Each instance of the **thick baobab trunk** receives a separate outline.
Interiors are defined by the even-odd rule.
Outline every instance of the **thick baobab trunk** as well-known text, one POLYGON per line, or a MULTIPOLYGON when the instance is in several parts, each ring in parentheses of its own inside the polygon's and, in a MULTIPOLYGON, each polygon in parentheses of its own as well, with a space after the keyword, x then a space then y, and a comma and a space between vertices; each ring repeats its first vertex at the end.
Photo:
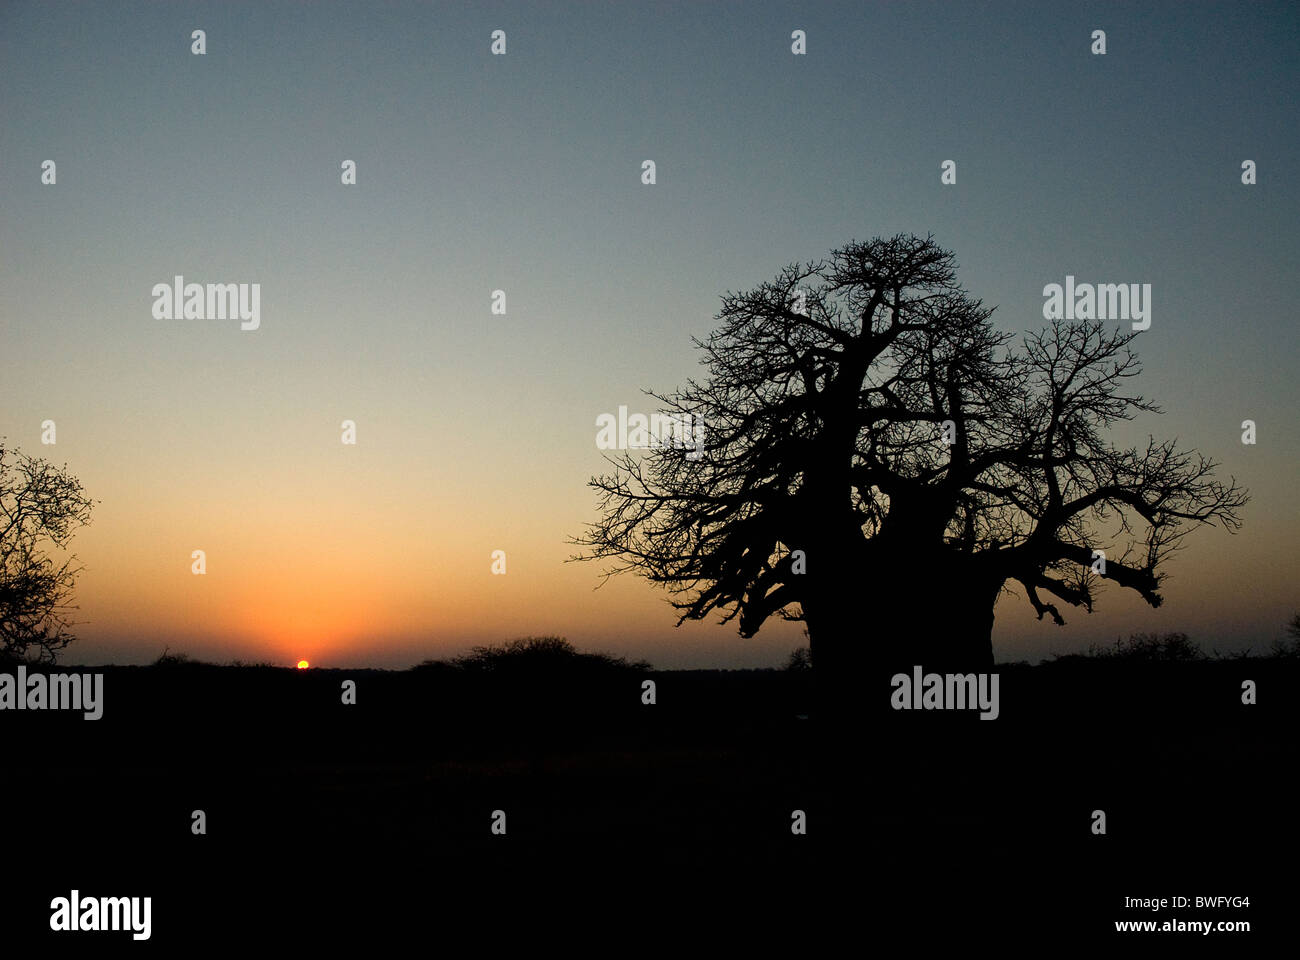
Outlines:
POLYGON ((991 636, 997 590, 980 582, 955 578, 922 577, 886 584, 879 599, 889 607, 880 620, 889 627, 890 635, 881 639, 878 662, 885 669, 909 669, 919 664, 928 671, 987 671, 993 664, 991 636))
POLYGON ((994 585, 948 571, 946 576, 901 564, 886 574, 826 577, 805 606, 819 706, 838 722, 888 709, 892 675, 920 666, 927 672, 987 672, 993 667, 991 637, 997 589, 994 585))

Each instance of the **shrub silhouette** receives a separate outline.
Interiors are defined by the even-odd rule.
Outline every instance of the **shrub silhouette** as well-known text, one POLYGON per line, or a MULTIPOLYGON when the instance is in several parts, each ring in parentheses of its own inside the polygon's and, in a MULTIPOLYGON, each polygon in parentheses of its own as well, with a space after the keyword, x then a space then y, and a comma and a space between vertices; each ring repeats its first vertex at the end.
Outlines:
POLYGON ((579 651, 564 637, 547 636, 521 638, 497 645, 483 645, 474 647, 471 652, 448 661, 427 659, 415 669, 442 672, 455 669, 465 673, 519 676, 562 673, 587 673, 603 671, 644 671, 652 668, 647 661, 629 661, 625 658, 599 652, 587 653, 579 651))
POLYGON ((1271 656, 1284 659, 1300 658, 1300 613, 1297 613, 1286 625, 1285 629, 1289 639, 1285 640, 1275 640, 1271 649, 1271 656))
POLYGON ((810 670, 812 666, 810 648, 806 646, 801 646, 792 651, 789 656, 784 669, 790 672, 799 672, 810 670))
POLYGON ((1094 644, 1090 646, 1088 657, 1132 661, 1194 661, 1206 659, 1206 655, 1185 633, 1172 632, 1161 636, 1154 633, 1134 633, 1126 640, 1117 638, 1113 646, 1105 647, 1094 644))

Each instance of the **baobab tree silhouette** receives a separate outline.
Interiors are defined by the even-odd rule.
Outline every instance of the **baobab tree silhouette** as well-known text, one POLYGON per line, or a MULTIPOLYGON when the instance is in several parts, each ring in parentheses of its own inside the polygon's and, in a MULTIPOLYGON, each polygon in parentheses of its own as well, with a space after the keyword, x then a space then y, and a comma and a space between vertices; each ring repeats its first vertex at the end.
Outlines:
POLYGON ((1040 617, 1063 623, 1058 603, 1091 609, 1099 580, 1109 580, 1159 606, 1163 563, 1192 527, 1216 521, 1235 531, 1246 493, 1214 478, 1214 462, 1153 438, 1142 447, 1113 447, 1106 428, 1157 407, 1125 389, 1141 369, 1129 345, 1136 335, 1091 321, 1056 322, 1018 342, 989 323, 992 312, 956 284, 954 256, 929 238, 900 235, 842 246, 821 262, 790 266, 753 291, 723 295, 718 329, 697 345, 710 376, 667 395, 649 394, 671 413, 705 424, 704 453, 672 445, 608 458, 615 472, 592 479, 603 517, 572 543, 585 549, 572 559, 613 561, 606 575, 633 570, 670 589, 681 622, 718 612, 749 638, 771 617, 806 621, 818 688, 841 703, 861 693, 862 670, 925 668, 977 670, 991 666, 994 607, 1004 589, 1017 583, 1040 617))

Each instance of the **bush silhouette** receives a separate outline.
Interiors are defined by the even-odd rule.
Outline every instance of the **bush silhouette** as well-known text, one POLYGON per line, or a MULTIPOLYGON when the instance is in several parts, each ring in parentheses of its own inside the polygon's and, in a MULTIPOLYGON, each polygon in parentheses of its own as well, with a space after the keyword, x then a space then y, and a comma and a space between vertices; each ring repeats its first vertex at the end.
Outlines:
POLYGON ((199 665, 196 662, 191 660, 189 656, 183 653, 171 654, 168 647, 164 651, 155 661, 153 666, 158 667, 173 667, 199 665))
POLYGON ((1274 640, 1270 653, 1272 657, 1289 659, 1300 658, 1300 613, 1297 613, 1286 625, 1287 640, 1274 640))
POLYGON ((563 673, 587 673, 605 671, 644 671, 652 668, 647 661, 628 661, 624 658, 598 652, 588 653, 579 651, 564 637, 547 636, 521 638, 497 645, 483 645, 474 647, 471 652, 448 661, 427 659, 415 669, 440 672, 455 670, 467 673, 518 676, 563 673))
POLYGON ((1204 653, 1185 633, 1173 632, 1160 636, 1154 633, 1134 633, 1126 640, 1117 638, 1113 646, 1105 647, 1094 644, 1090 647, 1088 656, 1095 658, 1134 661, 1178 661, 1183 662, 1207 659, 1204 653))
POLYGON ((789 656, 784 669, 790 672, 800 672, 812 669, 811 654, 810 648, 806 646, 801 646, 792 651, 789 656))

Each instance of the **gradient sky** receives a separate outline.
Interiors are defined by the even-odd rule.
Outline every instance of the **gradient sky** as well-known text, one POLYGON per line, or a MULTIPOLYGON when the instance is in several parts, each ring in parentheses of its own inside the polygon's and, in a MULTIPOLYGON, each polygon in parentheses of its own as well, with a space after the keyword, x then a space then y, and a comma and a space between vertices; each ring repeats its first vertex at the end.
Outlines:
POLYGON ((666 667, 776 665, 802 640, 798 625, 774 623, 747 642, 730 626, 676 622, 662 592, 629 576, 593 592, 601 568, 563 562, 597 506, 586 479, 603 468, 594 420, 620 406, 653 412, 641 389, 671 390, 700 369, 689 338, 710 332, 722 292, 747 288, 855 238, 928 231, 958 256, 960 281, 1012 332, 1041 326, 1044 284, 1065 280, 1151 283, 1153 326, 1139 337, 1143 392, 1165 408, 1117 440, 1153 432, 1209 454, 1253 492, 1241 534, 1202 530, 1172 562, 1159 611, 1109 585, 1093 615, 1073 610, 1064 629, 1036 621, 1022 597, 1003 596, 993 634, 997 658, 1034 660, 1141 630, 1185 630, 1209 649, 1266 648, 1296 609, 1297 321, 1300 9, 1293 4, 672 4, 223 4, 2 4, 0 17, 0 434, 27 453, 66 464, 100 503, 73 546, 86 568, 78 582, 79 662, 150 662, 166 647, 206 659, 398 666, 517 636, 548 633, 666 667), (179 273, 196 282, 261 282, 261 330, 241 333, 237 321, 155 321, 150 289, 179 273), (358 186, 340 186, 340 163, 358 162, 358 186), (493 29, 507 31, 507 56, 488 54, 493 29), (1106 29, 1108 54, 1091 56, 1089 33, 1106 29), (489 574, 492 550, 507 550, 507 576, 489 574), (790 54, 791 30, 807 31, 808 55, 790 54), (957 186, 939 184, 943 160, 958 161, 957 186), (58 446, 41 446, 42 420, 57 421, 58 446), (358 445, 340 444, 341 420, 357 421, 358 445), (207 551, 208 575, 191 575, 191 550, 207 551), (1240 184, 1242 160, 1258 162, 1258 185, 1240 184), (57 161, 58 185, 40 185, 43 160, 57 161), (1258 445, 1240 443, 1244 418, 1258 422, 1258 445), (189 53, 194 28, 207 31, 207 55, 189 53), (507 316, 488 310, 495 288, 508 293, 507 316), (640 184, 642 160, 657 162, 657 185, 640 184))

